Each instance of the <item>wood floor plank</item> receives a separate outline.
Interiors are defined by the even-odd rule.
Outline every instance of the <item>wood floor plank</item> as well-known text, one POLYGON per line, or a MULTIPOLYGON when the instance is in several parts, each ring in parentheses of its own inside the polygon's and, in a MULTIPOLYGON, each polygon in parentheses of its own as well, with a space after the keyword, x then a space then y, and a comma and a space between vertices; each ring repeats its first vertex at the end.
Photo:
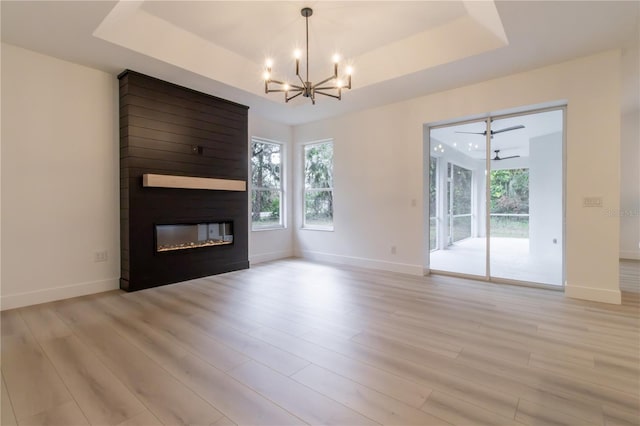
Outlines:
POLYGON ((4 380, 4 376, 1 379, 1 391, 0 414, 0 425, 13 426, 17 425, 17 423, 13 409, 4 380))
POLYGON ((117 426, 161 426, 162 424, 150 411, 146 410, 141 413, 137 414, 137 415, 122 422, 117 426))
POLYGON ((332 398, 374 420, 381 424, 390 425, 448 425, 448 423, 439 418, 419 410, 371 389, 315 365, 311 365, 292 376, 293 379, 319 392, 332 398))
POLYGON ((249 386, 256 391, 298 417, 308 424, 340 425, 376 425, 377 423, 353 410, 293 380, 257 363, 251 361, 232 370, 229 374, 239 381, 249 386))
POLYGON ((477 352, 470 354, 463 352, 458 360, 462 364, 485 370, 493 373, 499 377, 517 384, 511 388, 513 393, 541 405, 557 409, 568 415, 582 419, 587 422, 602 422, 602 410, 600 404, 594 404, 588 393, 577 395, 565 386, 555 386, 555 382, 571 385, 571 380, 566 381, 557 378, 555 374, 541 369, 534 370, 530 368, 494 359, 491 354, 477 352))
POLYGON ((618 408, 612 408, 606 405, 603 406, 605 426, 640 426, 640 412, 633 412, 622 410, 618 408))
POLYGON ((458 398, 453 397, 442 392, 436 391, 431 394, 426 402, 421 408, 425 412, 443 419, 450 423, 455 425, 466 426, 505 425, 517 426, 522 424, 511 418, 503 417, 478 406, 470 404, 458 398))
POLYGON ((240 333, 235 332, 226 328, 217 326, 211 323, 208 319, 198 315, 194 315, 188 319, 193 325, 215 339, 221 342, 243 354, 255 360, 264 364, 285 375, 290 375, 305 367, 309 362, 293 355, 254 337, 240 333))
POLYGON ((228 375, 200 358, 189 353, 182 348, 172 339, 143 324, 123 324, 120 319, 114 316, 109 316, 113 326, 143 353, 157 363, 174 377, 216 408, 220 414, 215 421, 224 415, 241 424, 268 424, 279 425, 304 423, 268 400, 262 397, 245 385, 234 380, 228 375))
POLYGON ((551 407, 555 407, 569 415, 591 421, 602 420, 601 404, 606 403, 624 410, 638 411, 640 402, 637 396, 575 377, 568 377, 535 367, 525 367, 498 361, 485 354, 474 354, 466 357, 463 351, 460 358, 467 364, 482 368, 504 378, 509 378, 528 386, 519 390, 519 394, 531 401, 551 407))
POLYGON ((255 336, 311 362, 316 365, 327 369, 363 385, 385 394, 409 405, 418 408, 422 406, 431 392, 427 387, 358 361, 322 347, 279 331, 264 327, 251 333, 255 336))
POLYGON ((458 356, 460 351, 455 351, 445 348, 443 348, 436 344, 426 347, 426 345, 415 346, 410 344, 407 344, 399 340, 386 337, 376 333, 363 332, 351 338, 352 341, 374 348, 379 348, 388 353, 392 353, 396 356, 419 363, 422 363, 434 355, 454 359, 458 356))
MULTIPOLYGON (((153 353, 157 359, 163 359, 166 355, 172 359, 183 357, 189 352, 199 356, 208 363, 224 371, 228 370, 247 361, 247 357, 236 351, 210 338, 203 333, 199 332, 189 325, 186 320, 171 313, 163 313, 159 315, 148 314, 138 316, 133 321, 130 315, 117 316, 112 309, 108 314, 111 320, 110 325, 117 329, 121 335, 127 336, 131 342, 153 353)), ((119 302, 125 305, 130 302, 119 300, 110 300, 105 302, 104 306, 112 307, 119 302)), ((120 305, 121 312, 130 313, 130 306, 126 308, 120 305)))
POLYGON ((109 326, 104 323, 105 319, 96 319, 96 310, 82 301, 71 305, 64 305, 55 310, 82 341, 91 347, 95 354, 134 395, 164 424, 209 424, 219 419, 223 415, 185 385, 176 379, 145 354, 118 334, 109 326))
POLYGON ((72 334, 71 330, 60 319, 55 313, 49 304, 25 308, 20 310, 20 315, 29 328, 34 337, 40 342, 46 341, 53 338, 66 337, 72 334))
POLYGON ((165 366, 184 383, 188 383, 190 387, 205 399, 211 403, 234 422, 238 424, 291 425, 300 425, 305 423, 276 404, 265 398, 246 385, 235 380, 227 374, 217 370, 198 358, 188 356, 175 363, 165 366))
POLYGON ((232 421, 227 417, 223 417, 217 421, 210 426, 236 426, 237 424, 232 421))
POLYGON ((315 334, 305 335, 304 339, 341 353, 345 355, 422 384, 432 389, 446 392, 472 403, 486 407, 490 410, 507 417, 512 417, 515 413, 517 402, 517 397, 501 392, 492 390, 485 384, 479 384, 457 376, 448 375, 440 370, 438 366, 428 367, 410 362, 365 346, 355 344, 349 344, 349 340, 339 339, 332 336, 315 334))
MULTIPOLYGON (((214 281, 209 281, 205 286, 198 281, 192 283, 196 290, 211 298, 210 301, 215 302, 220 296, 220 292, 230 289, 234 292, 226 295, 234 298, 238 304, 254 311, 259 310, 267 317, 276 317, 287 322, 313 329, 319 329, 348 338, 362 331, 342 322, 333 321, 333 312, 328 312, 323 309, 317 309, 317 304, 311 307, 306 302, 303 306, 291 305, 286 311, 282 311, 280 296, 272 294, 266 295, 260 294, 260 297, 256 297, 244 291, 238 291, 238 286, 229 286, 222 290, 214 284, 221 282, 228 283, 228 278, 217 276, 214 281)), ((309 288, 305 286, 305 292, 301 292, 298 287, 297 292, 309 298, 310 294, 304 294, 309 288)), ((300 303, 300 297, 296 300, 300 303)))
POLYGON ((640 396, 640 388, 638 378, 630 375, 626 377, 614 376, 597 370, 593 367, 586 367, 575 362, 555 359, 542 355, 532 354, 530 361, 532 367, 544 369, 576 380, 582 380, 590 382, 628 393, 632 395, 640 396))
POLYGON ((42 347, 60 375, 76 401, 81 407, 89 422, 93 424, 116 425, 144 411, 145 407, 95 356, 75 335, 53 339, 49 339, 42 343, 42 347))
POLYGON ((0 324, 2 332, 1 338, 2 348, 8 348, 17 347, 23 345, 37 345, 37 341, 22 318, 19 310, 10 310, 6 311, 0 312, 0 324))
POLYGON ((30 416, 20 420, 20 425, 39 425, 62 426, 81 426, 90 424, 75 401, 69 401, 61 405, 56 406, 32 416, 30 416))
POLYGON ((519 402, 515 420, 528 425, 538 425, 542 424, 549 425, 558 425, 573 426, 575 425, 594 426, 602 423, 590 423, 578 418, 570 416, 547 406, 543 406, 523 399, 519 402))
POLYGON ((56 407, 72 399, 66 387, 53 366, 19 315, 16 310, 2 313, 3 336, 2 341, 2 372, 16 418, 20 422, 24 419, 56 407))

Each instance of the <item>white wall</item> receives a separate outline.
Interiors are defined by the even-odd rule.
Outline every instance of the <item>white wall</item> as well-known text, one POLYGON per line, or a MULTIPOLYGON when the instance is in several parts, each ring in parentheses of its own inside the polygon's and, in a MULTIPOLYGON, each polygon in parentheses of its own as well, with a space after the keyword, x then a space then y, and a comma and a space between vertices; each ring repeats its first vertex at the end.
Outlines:
MULTIPOLYGON (((273 122, 254 114, 249 109, 249 145, 252 137, 257 137, 283 143, 285 160, 283 164, 284 180, 286 184, 285 191, 285 221, 286 227, 282 229, 254 231, 249 232, 249 259, 252 264, 294 256, 293 245, 293 225, 292 202, 293 198, 292 189, 292 150, 292 130, 291 126, 273 122)), ((250 204, 252 199, 249 194, 249 212, 251 212, 250 204)))
POLYGON ((623 50, 621 74, 623 101, 623 109, 621 119, 621 154, 620 173, 621 177, 620 196, 620 207, 610 213, 620 217, 620 257, 628 259, 640 259, 640 39, 636 45, 623 50))
MULTIPOLYGON (((488 113, 499 114, 525 105, 536 106, 567 103, 567 208, 566 247, 567 277, 566 294, 572 297, 619 303, 618 270, 619 218, 606 216, 603 210, 618 207, 619 199, 620 111, 619 89, 620 52, 616 50, 514 75, 294 128, 294 138, 297 149, 295 160, 300 163, 300 143, 334 137, 335 211, 335 232, 301 231, 296 235, 296 252, 307 257, 421 274, 423 266, 423 225, 422 221, 423 185, 423 125, 488 113), (603 195, 604 208, 582 208, 582 198, 589 195, 603 195), (397 254, 391 254, 390 245, 397 245, 397 254)), ((301 186, 298 178, 294 185, 294 203, 301 204, 301 186)), ((299 213, 296 218, 298 228, 302 219, 299 213)))
POLYGON ((2 43, 1 83, 2 87, 2 224, 2 272, 1 305, 4 309, 118 288, 119 266, 119 210, 117 80, 112 75, 2 43), (94 263, 94 252, 108 250, 108 262, 94 263))
POLYGON ((543 258, 552 257, 556 259, 562 258, 563 231, 562 233, 563 211, 562 195, 563 183, 562 173, 563 169, 563 157, 562 132, 531 138, 529 144, 529 221, 530 253, 537 258, 543 258))

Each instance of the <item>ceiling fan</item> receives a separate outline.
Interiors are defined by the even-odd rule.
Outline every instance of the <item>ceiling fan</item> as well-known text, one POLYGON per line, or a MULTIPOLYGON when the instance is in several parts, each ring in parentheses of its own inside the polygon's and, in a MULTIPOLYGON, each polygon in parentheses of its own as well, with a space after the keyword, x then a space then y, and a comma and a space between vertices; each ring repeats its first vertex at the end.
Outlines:
POLYGON ((516 155, 505 157, 500 157, 499 154, 500 150, 494 150, 495 154, 495 157, 490 160, 495 161, 497 161, 520 157, 520 155, 516 155))
MULTIPOLYGON (((490 133, 492 139, 494 135, 501 133, 525 128, 525 126, 523 125, 515 125, 517 126, 508 127, 503 129, 495 130, 491 130, 490 133)), ((472 132, 456 131, 455 133, 475 134, 480 135, 486 136, 487 135, 487 131, 486 130, 483 132, 472 132)))

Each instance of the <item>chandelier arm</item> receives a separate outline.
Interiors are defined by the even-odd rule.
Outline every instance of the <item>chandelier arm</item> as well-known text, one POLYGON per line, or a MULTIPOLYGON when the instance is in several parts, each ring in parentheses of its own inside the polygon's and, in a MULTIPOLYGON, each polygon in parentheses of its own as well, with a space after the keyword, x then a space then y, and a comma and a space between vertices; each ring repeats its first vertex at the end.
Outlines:
POLYGON ((315 88, 332 80, 336 78, 333 76, 331 76, 313 85, 314 90, 315 88))
POLYGON ((283 85, 285 84, 284 82, 277 80, 269 79, 268 82, 271 83, 283 85))
POLYGON ((301 91, 296 94, 292 96, 288 97, 285 96, 285 102, 287 102, 301 95, 302 95, 303 92, 301 91))
MULTIPOLYGON (((305 90, 305 88, 297 85, 289 85, 290 88, 289 91, 300 90, 305 90)), ((270 80, 269 83, 272 83, 282 85, 280 86, 284 86, 288 83, 285 83, 273 80, 270 80)), ((276 90, 278 89, 267 89, 270 91, 276 90)))
POLYGON ((330 97, 341 100, 341 96, 339 95, 335 95, 331 94, 316 90, 315 93, 330 97))

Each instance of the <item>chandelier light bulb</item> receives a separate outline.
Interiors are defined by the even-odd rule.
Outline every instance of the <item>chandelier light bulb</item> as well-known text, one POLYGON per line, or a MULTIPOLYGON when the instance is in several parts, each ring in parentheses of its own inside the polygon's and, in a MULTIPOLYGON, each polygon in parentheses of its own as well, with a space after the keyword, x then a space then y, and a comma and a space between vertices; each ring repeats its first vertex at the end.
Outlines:
POLYGON ((267 58, 265 61, 265 64, 267 68, 272 68, 273 64, 273 60, 271 58, 267 58))
POLYGON ((347 66, 346 70, 346 74, 350 76, 351 75, 353 74, 353 67, 351 66, 347 66))
POLYGON ((287 83, 286 82, 283 86, 283 88, 285 91, 289 91, 290 89, 290 85, 287 83))
POLYGON ((263 75, 263 79, 266 81, 270 80, 270 73, 268 71, 264 71, 263 75))
POLYGON ((335 53, 332 57, 332 59, 333 63, 337 63, 339 62, 341 58, 339 54, 337 53, 335 53))
POLYGON ((294 52, 294 58, 296 59, 300 59, 302 56, 302 51, 299 49, 295 49, 294 52))
POLYGON ((344 82, 342 80, 338 80, 336 81, 336 85, 338 88, 342 88, 344 86, 344 82))

